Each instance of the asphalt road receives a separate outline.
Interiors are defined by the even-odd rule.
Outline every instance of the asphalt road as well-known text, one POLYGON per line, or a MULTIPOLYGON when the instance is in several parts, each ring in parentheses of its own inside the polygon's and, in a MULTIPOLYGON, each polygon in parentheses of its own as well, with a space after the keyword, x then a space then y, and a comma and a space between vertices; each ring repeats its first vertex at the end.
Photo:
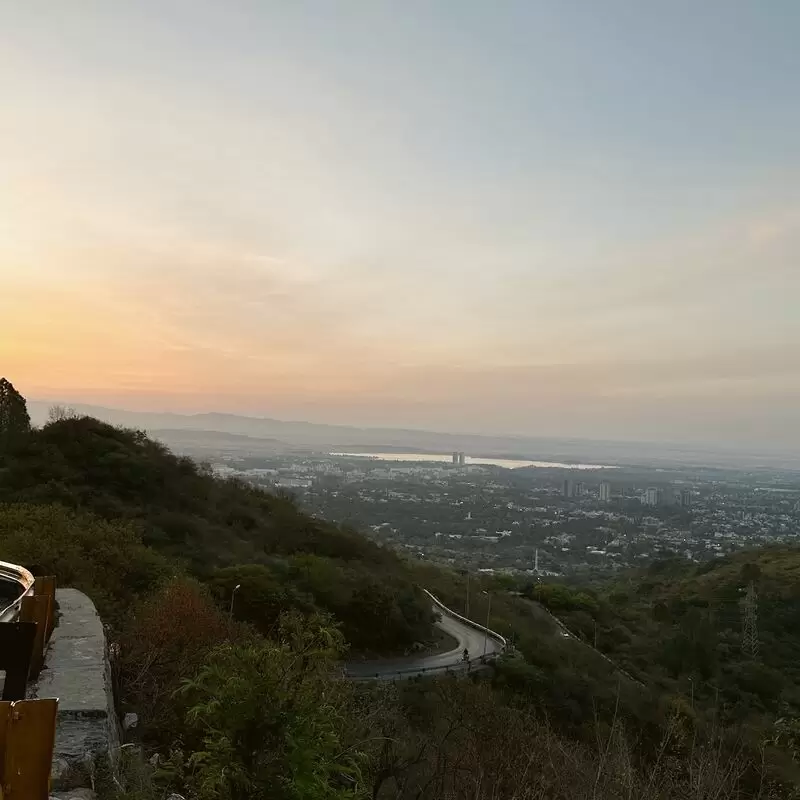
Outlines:
POLYGON ((432 610, 441 615, 441 620, 435 624, 459 642, 455 648, 446 652, 423 656, 415 656, 366 662, 355 662, 345 665, 345 675, 354 678, 391 679, 399 677, 410 677, 416 674, 436 673, 457 670, 462 671, 468 667, 463 660, 463 650, 467 648, 473 669, 481 666, 481 656, 485 653, 487 657, 500 653, 502 649, 501 644, 490 636, 486 637, 482 632, 465 624, 439 607, 434 605, 432 610))

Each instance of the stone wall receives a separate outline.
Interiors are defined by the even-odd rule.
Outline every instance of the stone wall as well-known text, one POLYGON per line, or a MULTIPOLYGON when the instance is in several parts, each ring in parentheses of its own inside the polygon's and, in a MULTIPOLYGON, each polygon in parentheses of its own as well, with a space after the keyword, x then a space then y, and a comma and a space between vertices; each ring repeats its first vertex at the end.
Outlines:
POLYGON ((105 634, 101 620, 91 600, 79 590, 64 588, 56 591, 59 617, 46 654, 44 668, 29 696, 36 698, 57 698, 59 702, 53 766, 53 788, 57 788, 60 782, 75 785, 88 785, 80 780, 92 763, 105 752, 114 762, 120 743, 120 732, 114 704, 110 665, 105 634))

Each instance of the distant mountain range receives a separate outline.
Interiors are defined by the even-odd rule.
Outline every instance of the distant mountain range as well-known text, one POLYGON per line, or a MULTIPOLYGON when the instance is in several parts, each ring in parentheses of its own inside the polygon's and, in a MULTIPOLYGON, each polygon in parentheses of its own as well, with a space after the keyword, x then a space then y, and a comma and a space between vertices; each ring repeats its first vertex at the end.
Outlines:
POLYGON ((215 454, 258 457, 267 454, 290 452, 297 449, 285 442, 272 438, 254 437, 209 430, 171 429, 148 429, 149 435, 165 444, 174 452, 200 457, 206 459, 215 454))
MULTIPOLYGON (((364 428, 218 413, 185 414, 133 411, 81 404, 63 403, 66 407, 117 425, 142 429, 179 451, 188 452, 219 450, 252 454, 294 451, 378 451, 447 453, 460 450, 472 456, 523 458, 577 463, 586 462, 619 465, 741 467, 781 469, 800 469, 800 454, 791 452, 760 452, 720 446, 550 438, 541 437, 459 434, 396 428, 364 428)), ((46 422, 51 401, 28 401, 32 421, 37 425, 46 422)))

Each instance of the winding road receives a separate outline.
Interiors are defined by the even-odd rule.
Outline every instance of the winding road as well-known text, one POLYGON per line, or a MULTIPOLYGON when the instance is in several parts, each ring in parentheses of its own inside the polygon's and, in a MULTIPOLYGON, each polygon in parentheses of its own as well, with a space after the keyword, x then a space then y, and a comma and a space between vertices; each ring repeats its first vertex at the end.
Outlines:
MULTIPOLYGON (((506 641, 502 636, 450 610, 428 591, 423 589, 430 599, 432 611, 439 616, 436 625, 456 641, 456 647, 446 652, 418 656, 351 663, 344 665, 343 672, 346 677, 357 680, 390 680, 450 672, 463 672, 482 668, 506 649, 506 641), (468 651, 469 661, 464 660, 464 649, 468 651)), ((24 568, 0 561, 0 622, 16 620, 22 597, 33 592, 34 577, 24 568)))
POLYGON ((436 601, 432 605, 432 610, 442 617, 434 624, 458 641, 457 646, 450 651, 429 655, 361 662, 353 662, 344 666, 345 676, 358 680, 391 680, 433 674, 483 668, 485 647, 485 661, 493 659, 505 650, 505 641, 497 634, 490 631, 486 634, 481 626, 467 621, 436 601), (468 651, 470 660, 469 665, 463 661, 463 654, 465 647, 468 651))

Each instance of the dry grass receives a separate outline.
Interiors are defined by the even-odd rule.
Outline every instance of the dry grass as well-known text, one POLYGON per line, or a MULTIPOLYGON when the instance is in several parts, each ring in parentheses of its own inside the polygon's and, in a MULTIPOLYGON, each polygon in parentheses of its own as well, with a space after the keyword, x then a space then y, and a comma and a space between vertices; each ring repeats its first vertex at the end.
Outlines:
POLYGON ((745 756, 743 748, 722 740, 721 732, 711 731, 703 741, 691 735, 677 715, 666 731, 655 755, 644 764, 640 749, 617 718, 610 724, 596 723, 597 737, 594 745, 576 742, 557 733, 548 721, 525 710, 503 708, 484 687, 442 687, 438 709, 450 709, 428 728, 410 730, 395 721, 394 729, 383 729, 388 736, 375 763, 379 768, 371 793, 374 800, 591 800, 775 800, 792 796, 788 791, 767 781, 765 765, 745 756))

